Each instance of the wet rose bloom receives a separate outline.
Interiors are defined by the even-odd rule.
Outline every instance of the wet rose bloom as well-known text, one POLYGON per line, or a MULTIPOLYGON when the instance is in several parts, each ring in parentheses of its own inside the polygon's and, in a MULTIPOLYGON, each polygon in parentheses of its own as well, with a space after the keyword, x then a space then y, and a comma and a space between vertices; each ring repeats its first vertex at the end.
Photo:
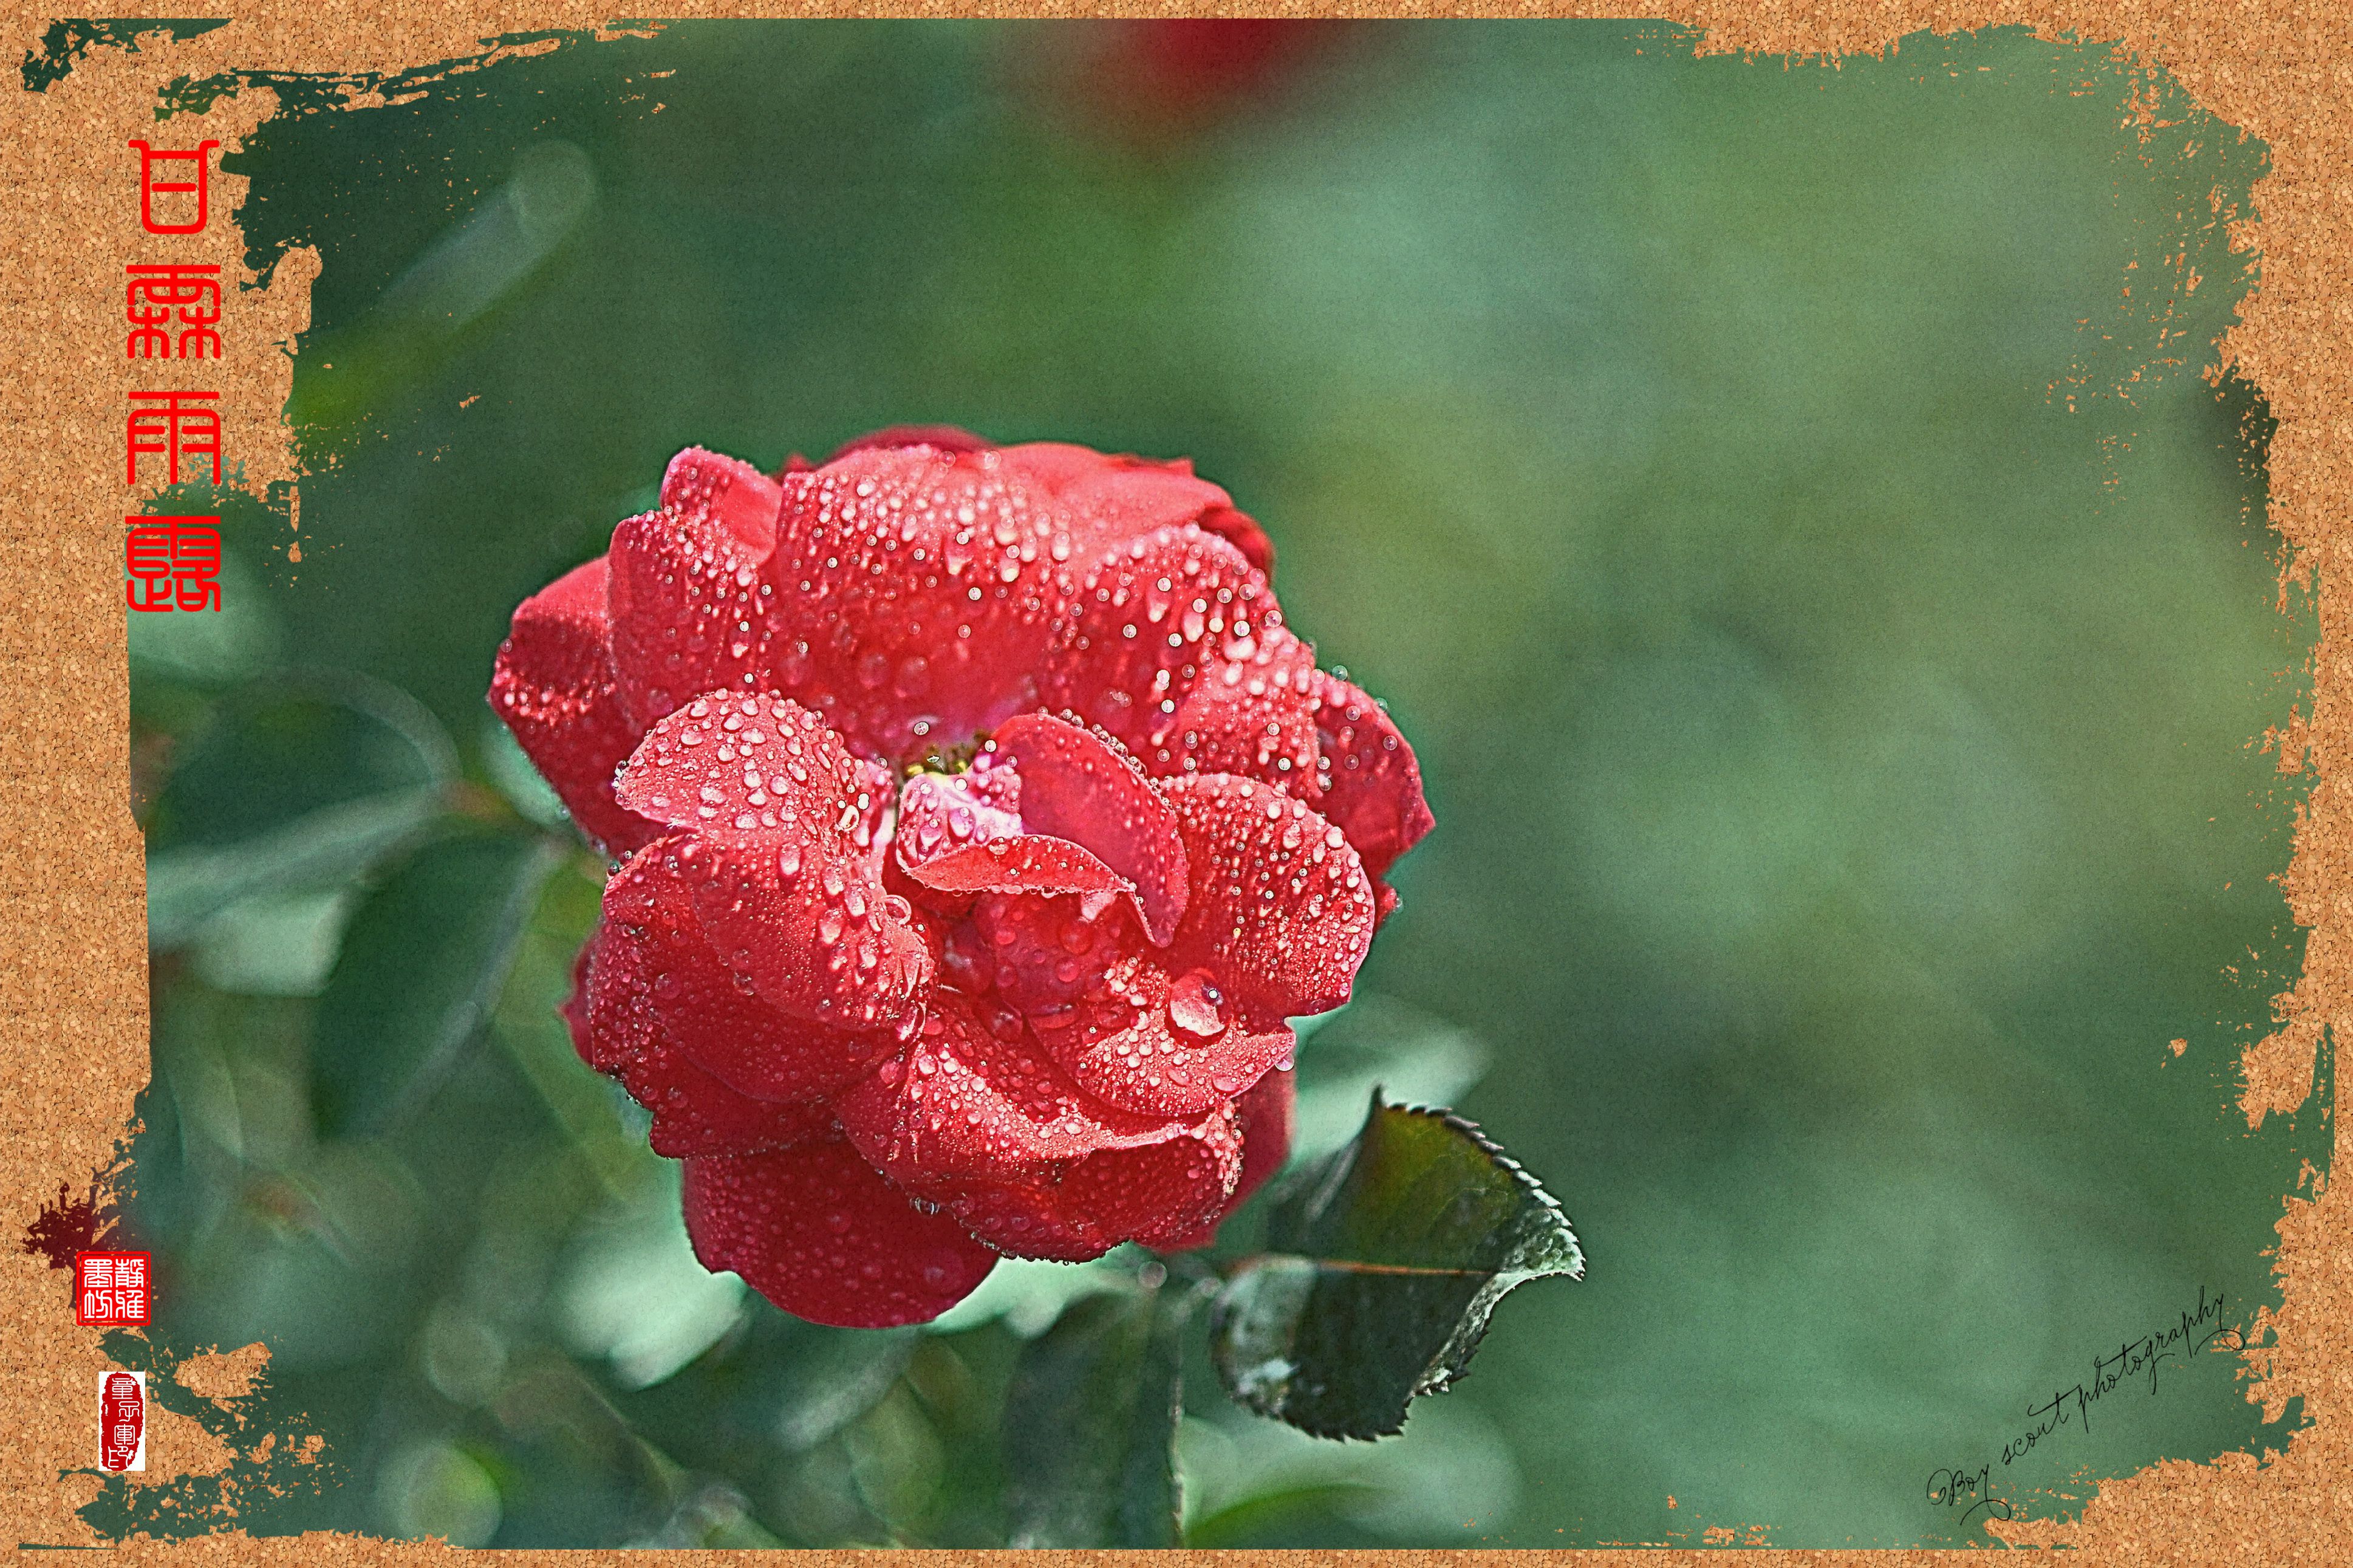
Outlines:
POLYGON ((1392 897, 1381 876, 1430 826, 1412 752, 1377 705, 1287 631, 1269 584, 1265 535, 1190 468, 1049 443, 996 448, 956 430, 888 431, 776 477, 698 448, 671 461, 658 510, 619 523, 609 550, 522 604, 498 658, 490 700, 586 832, 617 859, 565 1011, 579 1054, 652 1111, 652 1149, 682 1161, 685 1221, 698 1255, 804 1319, 857 1327, 930 1321, 975 1289, 999 1256, 1079 1261, 1130 1239, 1164 1251, 1199 1245, 1288 1150, 1294 1038, 1285 1020, 1340 1005, 1392 897))

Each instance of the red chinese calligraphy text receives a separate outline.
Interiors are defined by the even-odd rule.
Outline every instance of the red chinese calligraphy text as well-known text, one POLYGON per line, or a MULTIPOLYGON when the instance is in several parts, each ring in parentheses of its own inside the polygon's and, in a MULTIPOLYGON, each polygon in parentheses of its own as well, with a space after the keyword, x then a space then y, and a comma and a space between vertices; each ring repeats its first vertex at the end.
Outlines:
POLYGON ((221 295, 217 265, 134 264, 127 266, 126 318, 134 329, 126 340, 126 357, 158 358, 220 358, 223 343, 214 327, 221 318, 221 295), (181 330, 175 335, 164 329, 173 323, 175 310, 181 330))
POLYGON ((168 483, 179 483, 181 457, 211 458, 211 483, 220 483, 221 425, 217 410, 199 405, 218 400, 218 392, 132 392, 132 407, 126 421, 128 483, 138 484, 138 460, 143 455, 166 458, 168 483))
MULTIPOLYGON (((202 232, 208 219, 208 156, 220 142, 207 139, 192 151, 155 150, 144 140, 132 139, 127 144, 141 155, 141 219, 146 232, 161 235, 183 235, 202 232), (194 195, 194 218, 188 221, 168 222, 157 216, 155 196, 167 194, 194 195), (189 163, 194 165, 194 179, 165 179, 161 175, 187 175, 189 163)), ((166 206, 178 207, 180 203, 168 203, 166 206)))

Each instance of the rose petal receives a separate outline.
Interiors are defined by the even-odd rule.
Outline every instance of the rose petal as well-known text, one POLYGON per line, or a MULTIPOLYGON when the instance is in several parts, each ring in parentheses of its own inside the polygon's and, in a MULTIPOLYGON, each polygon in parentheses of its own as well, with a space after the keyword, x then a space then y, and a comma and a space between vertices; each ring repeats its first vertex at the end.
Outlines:
POLYGON ((1056 718, 1040 714, 1016 716, 999 727, 991 741, 996 752, 1021 778, 1021 822, 1026 832, 1055 836, 1083 847, 1134 886, 1138 913, 1152 942, 1166 944, 1183 912, 1187 893, 1187 861, 1173 812, 1134 760, 1114 742, 1056 718))
POLYGON ((1071 444, 1039 442, 999 448, 1003 461, 1051 491, 1058 501, 1083 518, 1086 535, 1105 545, 1163 527, 1192 524, 1229 541, 1263 574, 1272 572, 1271 542, 1251 520, 1233 508, 1227 491, 1195 476, 1190 459, 1158 461, 1130 456, 1113 456, 1071 444))
POLYGON ((732 971, 747 978, 763 1000, 797 1017, 852 1031, 898 1026, 929 986, 934 971, 932 956, 911 921, 912 909, 894 906, 869 861, 821 858, 780 837, 767 834, 724 845, 700 838, 684 843, 675 853, 675 871, 687 882, 706 936, 732 971))
POLYGON ((843 1142, 826 1139, 786 1151, 743 1157, 704 1156, 684 1161, 683 1204, 687 1230, 699 1259, 712 1271, 732 1270, 781 1310, 812 1321, 840 1327, 878 1328, 929 1321, 972 1292, 997 1260, 948 1215, 922 1212, 843 1142))
POLYGON ((1212 1246, 1223 1220, 1230 1216, 1288 1160, 1295 1112, 1295 1076, 1290 1071, 1267 1073, 1235 1106, 1237 1124, 1242 1139, 1242 1156, 1240 1174, 1234 1189, 1209 1221, 1186 1236, 1170 1239, 1163 1250, 1180 1251, 1212 1246))
POLYGON ((613 772, 636 746, 638 732, 622 707, 610 647, 606 562, 600 558, 576 568, 523 602, 514 613, 512 632, 498 652, 489 694, 489 701, 586 836, 614 855, 625 855, 659 836, 659 827, 621 806, 613 796, 613 772))
POLYGON ((1206 1121, 1198 1134, 1146 1149, 1094 1155, 1075 1164, 1063 1175, 1060 1193, 1067 1210, 1085 1213, 1107 1231, 1123 1238, 1157 1247, 1194 1230, 1219 1211, 1238 1181, 1241 1162, 1240 1142, 1229 1112, 1206 1121))
POLYGON ((805 708, 770 693, 737 695, 716 691, 702 694, 650 728, 617 782, 617 798, 656 822, 720 838, 791 833, 827 853, 862 851, 873 782, 821 720, 805 708))
POLYGON ((871 1163, 908 1189, 927 1193, 931 1184, 957 1178, 1013 1179, 1048 1164, 1079 1158, 1103 1149, 1138 1147, 1183 1135, 1181 1124, 1117 1110, 1083 1093, 1027 1037, 1016 1016, 1006 1011, 994 1020, 1004 1033, 994 1034, 967 999, 940 993, 916 1039, 834 1103, 846 1134, 871 1163))
POLYGON ((1113 549, 1085 574, 1072 612, 1058 629, 1039 685, 1046 707, 1071 709, 1121 741, 1153 777, 1240 768, 1267 778, 1295 774, 1303 793, 1313 792, 1312 654, 1282 628, 1280 612, 1263 577, 1233 545, 1193 527, 1162 529, 1113 549))
MULTIPOLYGON (((1172 1017, 1170 979, 1156 967, 1145 965, 1127 988, 1127 996, 1086 1001, 1064 1013, 1032 1017, 1032 1027, 1044 1048, 1081 1088, 1104 1102, 1138 1114, 1176 1118, 1198 1117, 1240 1095, 1295 1051, 1295 1039, 1287 1026, 1254 1026, 1250 1019, 1214 1012, 1185 1027, 1172 1017)), ((1198 990, 1205 977, 1198 972, 1179 978, 1198 990)))
POLYGON ((1039 1024, 1109 985, 1125 989, 1145 965, 1150 950, 1133 913, 1133 901, 1102 894, 1076 897, 994 893, 981 896, 974 904, 968 928, 976 934, 978 949, 990 960, 990 984, 1005 1001, 1039 1024))
POLYGON ((994 450, 955 453, 928 445, 857 449, 821 468, 785 476, 776 548, 769 560, 765 583, 791 613, 807 648, 808 689, 855 751, 880 757, 914 755, 939 738, 957 743, 1037 703, 1032 674, 1070 592, 1071 522, 1043 492, 1005 467, 994 450))
POLYGON ((1017 1183, 964 1183, 946 1185, 937 1191, 946 1209, 967 1232, 1008 1258, 1081 1263, 1101 1257, 1120 1242, 1087 1215, 1066 1211, 1050 1173, 1035 1180, 1017 1183))
POLYGON ((1226 1212, 1230 1213, 1287 1162, 1295 1121, 1296 1077, 1287 1069, 1267 1074, 1236 1102, 1237 1121, 1243 1141, 1242 1163, 1236 1188, 1227 1200, 1226 1212))
POLYGON ((828 460, 831 463, 858 451, 919 446, 926 446, 948 452, 972 452, 988 449, 992 443, 961 427, 944 425, 899 425, 886 427, 844 443, 828 460))
POLYGON ((1416 755, 1379 704, 1355 684, 1320 670, 1315 677, 1316 724, 1325 788, 1317 808, 1346 835, 1369 877, 1378 878, 1430 829, 1434 820, 1425 799, 1416 755))
POLYGON ((665 473, 659 498, 661 507, 685 513, 707 512, 724 524, 731 533, 759 558, 772 548, 781 493, 778 484, 750 464, 692 446, 674 455, 665 473))
POLYGON ((648 1145, 654 1154, 674 1159, 712 1154, 747 1154, 796 1147, 830 1131, 834 1119, 824 1105, 813 1102, 778 1103, 739 1094, 675 1054, 662 1055, 651 1047, 618 1076, 628 1091, 652 1113, 648 1145))
POLYGON ((1179 818, 1194 880, 1191 901, 1169 951, 1169 968, 1179 973, 1198 967, 1214 975, 1240 1016, 1261 1026, 1335 1008, 1345 1001, 1369 944, 1375 922, 1374 899, 1356 852, 1340 831, 1312 808, 1269 785, 1232 775, 1203 774, 1170 781, 1164 788, 1179 818))
POLYGON ((627 804, 659 820, 695 831, 666 852, 689 888, 705 936, 732 972, 747 977, 761 998, 796 1016, 852 1029, 891 1027, 930 983, 934 963, 903 900, 885 892, 871 844, 874 787, 868 765, 850 758, 837 737, 804 708, 771 696, 736 698, 715 695, 696 700, 655 726, 624 770, 617 790, 627 804))
MULTIPOLYGON (((638 726, 650 725, 698 693, 775 686, 767 672, 766 646, 773 631, 759 575, 767 552, 747 543, 713 511, 666 509, 627 519, 617 527, 611 545, 608 597, 613 626, 614 659, 622 703, 638 726)), ((698 484, 710 477, 698 468, 688 476, 698 484)))
POLYGON ((1057 498, 1070 486, 1099 471, 1113 460, 1099 450, 1075 444, 1054 442, 1031 442, 997 448, 1002 465, 1057 498))
POLYGON ((942 1189, 948 1209, 976 1237, 1008 1256, 1072 1262, 1096 1258, 1127 1239, 1164 1247, 1198 1231, 1221 1207, 1239 1173, 1241 1152, 1230 1111, 1207 1119, 1182 1136, 1141 1149, 1107 1151, 1029 1180, 1016 1183, 970 1182, 942 1189))
POLYGON ((1057 500, 1087 524, 1097 548, 1167 529, 1199 523, 1207 517, 1239 517, 1226 490, 1192 475, 1189 463, 1167 465, 1133 458, 1110 458, 1086 472, 1073 475, 1058 491, 1057 500))
POLYGON ((1271 578, 1274 567, 1274 550, 1271 540, 1257 522, 1246 514, 1229 506, 1211 508, 1194 520, 1194 524, 1234 545, 1257 570, 1271 578))
POLYGON ((1320 789, 1312 692, 1316 671, 1314 650, 1281 626, 1260 637, 1248 658, 1229 662, 1195 682, 1180 702, 1172 728, 1176 752, 1184 772, 1236 773, 1281 784, 1290 794, 1314 803, 1320 789))
POLYGON ((571 1030, 575 1049, 586 1064, 615 1078, 653 1116, 649 1142, 656 1153, 670 1157, 714 1152, 746 1153, 799 1143, 832 1126, 831 1112, 812 1100, 790 1103, 743 1094, 696 1065, 663 1025, 646 984, 643 952, 610 925, 601 925, 575 959, 573 994, 559 1010, 571 1030))
POLYGON ((861 1079, 897 1044, 888 1032, 854 1033, 790 1017, 744 989, 704 937, 690 888, 677 868, 673 843, 666 841, 642 851, 607 881, 594 984, 588 994, 591 1019, 641 1007, 666 1040, 697 1067, 744 1094, 775 1101, 815 1099, 861 1079))
POLYGON ((575 955, 572 972, 572 989, 556 1011, 566 1026, 577 1056, 586 1065, 600 1071, 597 1045, 589 1027, 586 996, 592 963, 601 932, 601 925, 593 929, 575 955))
POLYGON ((942 855, 908 868, 909 877, 925 887, 951 894, 981 892, 1060 894, 1133 891, 1134 886, 1091 851, 1065 838, 1032 834, 997 837, 942 855))
POLYGON ((923 771, 909 780, 901 792, 892 850, 899 867, 905 870, 962 847, 1022 833, 1022 820, 1013 804, 1018 802, 1018 777, 1008 766, 985 775, 973 772, 952 775, 923 771))

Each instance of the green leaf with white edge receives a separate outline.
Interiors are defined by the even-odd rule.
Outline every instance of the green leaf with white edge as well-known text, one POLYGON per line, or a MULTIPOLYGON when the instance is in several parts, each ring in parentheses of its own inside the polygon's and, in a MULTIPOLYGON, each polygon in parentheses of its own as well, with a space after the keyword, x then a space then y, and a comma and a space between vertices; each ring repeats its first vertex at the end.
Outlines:
POLYGON ((339 887, 416 838, 439 812, 443 794, 457 770, 454 752, 436 720, 411 698, 382 682, 343 671, 285 673, 249 684, 224 698, 173 769, 145 822, 150 945, 166 951, 196 940, 214 917, 244 900, 339 887))
POLYGON ((1014 1547, 1169 1547, 1178 1544, 1179 1498, 1175 1460, 1184 1324, 1198 1296, 1187 1287, 1159 1285, 1166 1270, 1151 1263, 1130 1289, 1078 1300, 1019 1354, 1008 1391, 1002 1424, 1009 1544, 1014 1547))
POLYGON ((1211 1355, 1220 1378, 1237 1403, 1318 1436, 1371 1438, 1401 1431, 1410 1399, 1442 1390, 1464 1372, 1501 1298, 1528 1279, 1557 1275, 1581 1279, 1585 1260, 1566 1216, 1536 1181, 1466 1121, 1449 1112, 1389 1105, 1376 1089, 1369 1116, 1355 1142, 1288 1179, 1269 1206, 1267 1254, 1246 1263, 1219 1295, 1212 1316, 1211 1355))
POLYGON ((428 843, 375 889, 354 912, 319 1005, 311 1053, 311 1097, 316 1127, 326 1137, 368 1135, 386 1130, 429 1095, 477 1040, 505 982, 540 890, 566 851, 547 837, 466 831, 428 843))

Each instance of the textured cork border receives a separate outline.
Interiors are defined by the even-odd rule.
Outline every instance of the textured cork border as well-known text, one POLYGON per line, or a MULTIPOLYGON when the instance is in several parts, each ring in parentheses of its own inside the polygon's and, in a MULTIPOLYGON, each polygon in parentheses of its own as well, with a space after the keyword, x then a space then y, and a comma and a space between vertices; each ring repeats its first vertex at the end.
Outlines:
MULTIPOLYGON (((232 24, 188 40, 91 50, 44 94, 0 88, 6 148, 5 347, 13 397, 0 561, 0 809, 12 852, 0 858, 0 1130, 6 1142, 5 1212, 22 1225, 69 1174, 106 1165, 147 1068, 142 845, 128 809, 128 704, 118 517, 137 508, 121 472, 123 393, 158 382, 113 354, 125 260, 212 261, 248 283, 235 212, 246 182, 217 175, 212 224, 165 252, 138 227, 126 139, 152 132, 161 87, 237 68, 364 78, 556 46, 490 41, 547 29, 600 30, 609 14, 556 3, 502 11, 442 0, 121 7, 145 15, 232 14, 232 24)), ((2317 586, 2320 627, 2310 711, 2277 737, 2283 766, 2316 775, 2284 886, 2295 918, 2310 931, 2302 979, 2276 1003, 2277 1029, 2245 1053, 2242 1105, 2251 1124, 2308 1098, 2323 1029, 2345 1029, 2353 970, 2353 805, 2342 783, 2353 760, 2353 671, 2347 668, 2353 462, 2353 7, 2330 0, 2201 0, 2168 5, 1685 2, 1646 16, 1622 6, 1300 4, 1210 7, 933 3, 857 6, 681 5, 671 16, 1555 16, 1665 20, 1705 29, 1699 51, 1813 56, 1879 51, 1905 34, 2010 26, 2117 47, 2170 74, 2203 110, 2267 142, 2272 158, 2238 243, 2260 255, 2262 281, 2209 360, 2258 384, 2278 423, 2269 448, 2270 519, 2317 586)), ((2316 1182, 2310 1196, 2285 1197, 2275 1264, 2284 1304, 2249 1337, 2246 1373, 2271 1417, 2297 1397, 2308 1420, 2282 1454, 2164 1464, 2102 1486, 2078 1522, 2008 1530, 2014 1542, 2078 1546, 2093 1563, 2353 1563, 2353 1220, 2341 1195, 2316 1182)), ((58 1274, 12 1248, 1 1271, 0 1544, 89 1542, 58 1471, 86 1463, 90 1410, 77 1395, 106 1363, 95 1331, 73 1328, 58 1274)), ((230 300, 220 376, 226 448, 248 489, 284 496, 295 478, 280 417, 317 257, 297 249, 278 261, 268 286, 230 300)), ((219 1535, 122 1546, 121 1556, 292 1564, 438 1560, 448 1549, 338 1536, 257 1541, 219 1535)), ((169 146, 214 136, 229 151, 276 107, 271 93, 251 89, 171 122, 169 146)), ((150 1474, 216 1468, 227 1456, 195 1422, 164 1415, 151 1432, 150 1474)), ((57 13, 11 10, 0 47, 12 72, 57 13)), ((1486 1555, 1468 1552, 1291 1553, 1318 1563, 1486 1555)), ((569 1561, 654 1563, 676 1553, 591 1551, 569 1561)), ((250 1368, 227 1356, 207 1370, 229 1391, 250 1368)), ((1832 1561, 1862 1553, 1764 1551, 1768 1561, 1832 1561)), ((1100 1554, 1049 1552, 1017 1560, 1058 1564, 1100 1554)), ((1559 1554, 1631 1561, 1631 1551, 1559 1554)))

